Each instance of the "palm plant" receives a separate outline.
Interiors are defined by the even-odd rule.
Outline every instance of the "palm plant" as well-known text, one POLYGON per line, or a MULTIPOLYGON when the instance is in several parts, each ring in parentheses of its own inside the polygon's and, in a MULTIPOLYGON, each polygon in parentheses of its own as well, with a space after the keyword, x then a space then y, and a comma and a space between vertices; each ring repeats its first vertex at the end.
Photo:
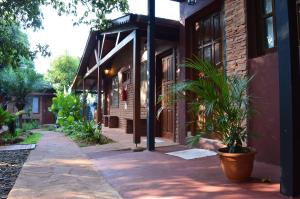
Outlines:
POLYGON ((226 76, 223 70, 218 69, 213 64, 196 57, 195 58, 187 60, 183 67, 191 68, 200 75, 196 79, 178 83, 174 85, 172 89, 165 95, 161 96, 161 100, 168 99, 176 99, 171 101, 169 100, 159 111, 159 113, 168 106, 184 98, 190 105, 190 110, 195 116, 199 116, 206 119, 202 120, 196 121, 198 128, 196 135, 188 139, 188 142, 192 145, 198 144, 203 135, 209 133, 217 133, 223 142, 227 147, 229 153, 236 153, 247 152, 247 148, 243 148, 243 144, 246 140, 247 136, 246 121, 250 112, 249 101, 249 97, 247 94, 247 89, 251 78, 239 75, 226 76))

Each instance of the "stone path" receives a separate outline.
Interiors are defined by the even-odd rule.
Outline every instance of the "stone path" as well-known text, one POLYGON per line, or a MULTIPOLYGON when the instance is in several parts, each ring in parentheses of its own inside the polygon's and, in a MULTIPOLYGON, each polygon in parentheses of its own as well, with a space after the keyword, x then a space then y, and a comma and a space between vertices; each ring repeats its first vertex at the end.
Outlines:
POLYGON ((83 199, 119 199, 121 198, 117 192, 109 185, 101 175, 96 172, 91 161, 83 154, 78 146, 62 134, 51 132, 42 132, 44 135, 35 150, 31 152, 26 162, 23 167, 15 185, 9 195, 8 199, 58 199, 62 198, 83 199))
POLYGON ((0 146, 0 151, 5 151, 20 150, 31 150, 35 148, 37 146, 34 144, 16 144, 14 145, 0 146))

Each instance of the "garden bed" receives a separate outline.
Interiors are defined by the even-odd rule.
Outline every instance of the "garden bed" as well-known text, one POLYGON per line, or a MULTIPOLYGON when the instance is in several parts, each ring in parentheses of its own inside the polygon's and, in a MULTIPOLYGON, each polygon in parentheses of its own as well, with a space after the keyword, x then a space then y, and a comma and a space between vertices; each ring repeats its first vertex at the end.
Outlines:
POLYGON ((13 151, 0 151, 0 198, 3 199, 7 198, 7 196, 13 187, 18 176, 24 163, 27 159, 28 156, 30 152, 30 150, 15 150, 13 151))

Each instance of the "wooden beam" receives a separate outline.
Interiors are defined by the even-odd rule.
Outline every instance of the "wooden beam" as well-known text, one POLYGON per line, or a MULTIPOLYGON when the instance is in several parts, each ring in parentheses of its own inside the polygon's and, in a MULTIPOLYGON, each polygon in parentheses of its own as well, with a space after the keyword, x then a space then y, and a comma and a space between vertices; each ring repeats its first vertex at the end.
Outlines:
POLYGON ((119 51, 130 42, 134 39, 135 35, 135 31, 134 31, 131 33, 125 38, 115 47, 104 57, 102 59, 101 58, 99 63, 98 63, 91 69, 85 74, 84 78, 86 78, 95 71, 95 70, 106 62, 110 59, 119 51))
POLYGON ((118 45, 120 37, 120 32, 118 32, 118 33, 115 45, 116 47, 118 45))
POLYGON ((135 26, 130 26, 127 28, 121 27, 121 28, 110 31, 105 31, 107 32, 102 33, 102 35, 108 35, 117 34, 119 32, 124 32, 136 30, 139 28, 135 26))
POLYGON ((99 61, 98 53, 96 49, 94 49, 94 52, 96 63, 100 62, 99 61))
POLYGON ((99 59, 101 60, 103 52, 105 42, 106 36, 106 34, 103 35, 103 36, 101 48, 99 59))
POLYGON ((134 93, 133 110, 133 142, 138 145, 141 141, 140 126, 140 111, 141 113, 140 106, 140 70, 141 54, 140 45, 141 45, 139 32, 137 29, 135 32, 134 30, 133 49, 133 70, 132 68, 133 74, 134 89, 134 93))
POLYGON ((85 91, 85 79, 83 79, 83 83, 82 86, 83 84, 82 90, 83 88, 83 100, 82 109, 82 113, 83 121, 85 121, 86 109, 85 94, 86 94, 85 91))
POLYGON ((101 49, 101 44, 100 40, 98 40, 97 45, 98 59, 100 59, 100 49, 101 51, 100 47, 101 49))
POLYGON ((98 79, 97 88, 98 99, 97 106, 97 124, 100 125, 101 125, 102 121, 102 92, 101 94, 102 88, 102 74, 99 66, 98 69, 98 77, 97 81, 98 79))

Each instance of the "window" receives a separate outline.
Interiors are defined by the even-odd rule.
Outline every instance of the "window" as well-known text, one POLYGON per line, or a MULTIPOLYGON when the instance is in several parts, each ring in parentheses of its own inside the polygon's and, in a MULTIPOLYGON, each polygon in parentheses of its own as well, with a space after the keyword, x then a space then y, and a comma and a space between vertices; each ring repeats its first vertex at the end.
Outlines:
POLYGON ((32 113, 39 113, 39 97, 33 97, 32 100, 32 113))
POLYGON ((147 105, 147 93, 148 89, 147 80, 147 61, 143 61, 141 64, 141 77, 140 82, 141 80, 140 97, 140 103, 142 107, 146 107, 147 105))
POLYGON ((263 51, 266 51, 267 49, 271 49, 275 47, 276 45, 275 29, 274 12, 274 1, 272 0, 262 0, 261 3, 261 26, 262 34, 263 51))
POLYGON ((201 58, 202 58, 211 62, 217 66, 221 68, 223 60, 222 51, 222 16, 219 11, 208 16, 199 19, 194 22, 193 33, 193 53, 201 58))
POLYGON ((27 96, 26 102, 27 102, 25 106, 24 110, 29 113, 38 114, 39 112, 39 97, 37 96, 29 96, 28 98, 27 96))
POLYGON ((122 83, 124 83, 128 82, 129 84, 131 76, 131 72, 130 69, 128 69, 123 72, 122 73, 122 83))
POLYGON ((116 76, 112 78, 112 83, 111 98, 111 106, 114 107, 119 107, 119 83, 118 76, 116 76))

